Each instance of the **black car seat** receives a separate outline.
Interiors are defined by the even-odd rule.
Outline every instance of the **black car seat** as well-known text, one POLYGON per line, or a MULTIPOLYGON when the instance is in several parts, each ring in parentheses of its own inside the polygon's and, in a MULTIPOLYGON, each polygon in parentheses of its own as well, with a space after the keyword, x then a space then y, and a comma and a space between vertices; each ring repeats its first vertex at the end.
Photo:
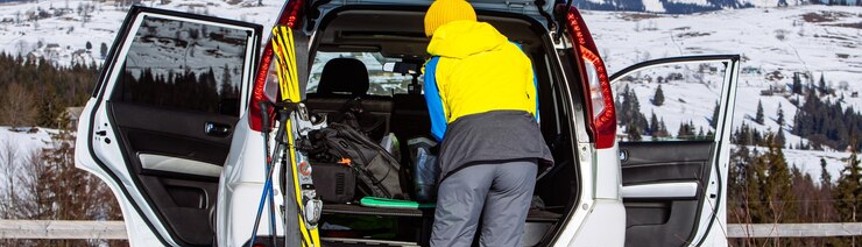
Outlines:
POLYGON ((360 104, 363 114, 359 118, 360 127, 369 132, 371 138, 376 141, 381 140, 383 136, 389 132, 393 103, 391 97, 371 96, 366 94, 369 88, 369 76, 365 65, 359 60, 352 58, 335 58, 326 63, 321 73, 321 77, 316 92, 307 94, 307 105, 312 113, 326 113, 331 121, 344 111, 349 102, 360 104))

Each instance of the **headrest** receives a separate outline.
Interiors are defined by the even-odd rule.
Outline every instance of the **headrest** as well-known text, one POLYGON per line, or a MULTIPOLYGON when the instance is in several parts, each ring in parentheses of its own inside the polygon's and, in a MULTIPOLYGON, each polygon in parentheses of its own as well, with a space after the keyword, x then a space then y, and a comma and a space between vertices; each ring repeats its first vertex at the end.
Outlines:
POLYGON ((320 81, 317 89, 317 93, 323 95, 327 95, 335 93, 349 93, 353 96, 364 96, 367 92, 369 88, 369 78, 367 70, 365 66, 360 60, 352 58, 336 58, 327 62, 322 71, 320 81))

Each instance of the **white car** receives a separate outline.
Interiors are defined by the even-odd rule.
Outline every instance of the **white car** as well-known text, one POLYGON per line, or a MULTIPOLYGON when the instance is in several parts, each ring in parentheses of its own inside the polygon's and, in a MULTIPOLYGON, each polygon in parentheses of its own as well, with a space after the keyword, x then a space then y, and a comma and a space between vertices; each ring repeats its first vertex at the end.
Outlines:
MULTIPOLYGON (((556 166, 537 181, 536 202, 527 219, 523 246, 726 246, 726 188, 729 157, 729 135, 740 56, 736 55, 713 55, 662 59, 641 63, 609 76, 585 23, 576 9, 543 0, 472 0, 480 20, 491 23, 525 50, 535 67, 539 91, 541 129, 556 161, 556 166), (650 101, 657 86, 662 85, 664 102, 650 101), (660 122, 649 123, 654 114, 660 122)), ((159 9, 132 7, 111 49, 93 95, 88 102, 79 123, 76 157, 78 167, 97 175, 115 192, 122 209, 132 246, 248 246, 265 178, 265 164, 260 101, 278 98, 272 49, 268 42, 269 32, 260 25, 159 9)), ((372 0, 362 1, 288 0, 277 24, 294 26, 303 98, 311 111, 336 112, 346 97, 317 91, 321 87, 354 90, 359 82, 367 109, 385 121, 385 130, 403 141, 429 133, 429 122, 420 86, 422 79, 382 70, 382 64, 396 62, 421 66, 428 57, 422 23, 429 0, 372 0), (369 78, 356 78, 347 66, 324 69, 326 62, 336 59, 360 61, 369 78), (338 83, 320 79, 329 76, 340 77, 338 83)), ((414 246, 427 244, 428 224, 434 215, 426 210, 398 209, 384 210, 343 203, 324 203, 320 235, 324 246, 414 246), (375 234, 327 221, 347 215, 379 221, 375 234)), ((254 246, 270 246, 271 232, 266 209, 254 246)), ((281 171, 275 176, 277 204, 282 204, 284 185, 281 171)), ((284 236, 297 236, 276 223, 276 237, 280 246, 284 236)), ((282 219, 283 213, 278 209, 274 218, 282 219)), ((333 182, 318 178, 314 184, 333 182)), ((404 168, 410 161, 404 154, 404 168)))

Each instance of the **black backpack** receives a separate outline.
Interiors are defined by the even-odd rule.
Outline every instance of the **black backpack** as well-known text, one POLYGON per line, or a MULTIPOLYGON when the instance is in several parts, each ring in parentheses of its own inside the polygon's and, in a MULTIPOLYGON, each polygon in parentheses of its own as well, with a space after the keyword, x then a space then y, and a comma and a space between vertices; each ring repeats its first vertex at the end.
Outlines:
POLYGON ((330 163, 344 163, 349 159, 349 164, 360 182, 358 187, 364 194, 384 198, 407 199, 407 195, 402 188, 400 179, 402 170, 398 161, 378 144, 372 141, 365 135, 345 124, 339 123, 330 123, 328 127, 310 132, 309 135, 312 149, 308 152, 313 160, 330 163))

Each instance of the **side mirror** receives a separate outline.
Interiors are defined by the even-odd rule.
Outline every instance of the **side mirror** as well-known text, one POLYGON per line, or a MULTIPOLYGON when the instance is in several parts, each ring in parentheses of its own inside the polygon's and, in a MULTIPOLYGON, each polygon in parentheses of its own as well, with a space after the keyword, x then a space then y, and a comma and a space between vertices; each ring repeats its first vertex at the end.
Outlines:
POLYGON ((420 65, 415 63, 401 62, 388 62, 383 64, 383 71, 405 74, 415 75, 419 75, 421 73, 420 68, 419 70, 420 65))

